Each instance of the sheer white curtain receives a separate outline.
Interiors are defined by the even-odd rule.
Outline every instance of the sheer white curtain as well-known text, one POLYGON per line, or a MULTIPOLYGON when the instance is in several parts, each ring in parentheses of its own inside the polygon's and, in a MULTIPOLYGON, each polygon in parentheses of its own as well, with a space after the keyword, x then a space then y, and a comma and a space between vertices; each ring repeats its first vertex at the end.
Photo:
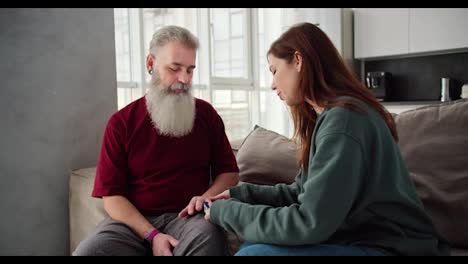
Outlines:
POLYGON ((304 21, 316 23, 318 19, 323 19, 324 9, 298 8, 260 8, 256 9, 242 8, 209 9, 205 8, 144 8, 142 9, 116 9, 115 14, 116 45, 118 77, 119 87, 127 85, 127 88, 120 88, 119 99, 120 108, 143 95, 149 78, 144 68, 144 61, 152 35, 160 26, 172 24, 186 27, 199 38, 200 43, 194 80, 194 95, 209 102, 217 109, 224 121, 229 140, 243 139, 256 124, 287 136, 292 136, 292 125, 288 108, 271 89, 271 74, 268 69, 266 53, 271 43, 292 24, 304 21))

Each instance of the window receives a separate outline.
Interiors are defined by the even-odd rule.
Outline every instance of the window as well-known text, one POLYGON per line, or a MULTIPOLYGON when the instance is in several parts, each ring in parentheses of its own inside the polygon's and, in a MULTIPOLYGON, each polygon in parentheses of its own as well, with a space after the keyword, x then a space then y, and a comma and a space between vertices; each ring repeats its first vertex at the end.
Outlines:
POLYGON ((210 19, 209 17, 211 44, 212 42, 211 54, 212 76, 216 78, 250 79, 250 72, 248 60, 248 43, 249 37, 246 29, 247 23, 247 18, 249 14, 248 9, 236 8, 226 9, 210 9, 210 19))
POLYGON ((247 27, 250 16, 250 9, 242 8, 228 8, 210 9, 208 21, 209 27, 210 49, 210 84, 213 94, 211 102, 223 119, 228 137, 232 140, 240 139, 246 136, 251 129, 253 116, 250 110, 252 104, 251 100, 254 89, 252 77, 252 67, 249 61, 250 44, 251 38, 247 27))
POLYGON ((152 34, 163 25, 175 24, 187 28, 200 39, 200 46, 197 56, 197 67, 194 75, 193 84, 194 95, 211 103, 223 119, 229 140, 243 139, 256 123, 281 134, 290 136, 292 127, 287 106, 270 90, 271 80, 266 54, 270 44, 291 24, 304 21, 306 17, 317 17, 317 9, 285 8, 276 9, 258 8, 218 8, 214 9, 202 8, 124 8, 115 10, 115 26, 119 109, 134 100, 144 95, 150 78, 146 71, 144 64, 152 34))
POLYGON ((139 42, 134 40, 139 38, 138 26, 136 19, 138 10, 123 8, 114 8, 115 42, 116 58, 118 101, 118 108, 120 109, 143 94, 145 88, 141 80, 142 76, 142 71, 146 72, 144 68, 141 67, 141 60, 140 55, 142 51, 140 50, 139 42))

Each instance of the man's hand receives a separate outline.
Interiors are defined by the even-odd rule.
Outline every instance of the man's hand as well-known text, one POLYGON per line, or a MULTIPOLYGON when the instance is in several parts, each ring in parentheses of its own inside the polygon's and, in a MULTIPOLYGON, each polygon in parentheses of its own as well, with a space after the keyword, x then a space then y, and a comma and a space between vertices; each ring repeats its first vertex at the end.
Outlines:
POLYGON ((153 238, 152 245, 152 251, 154 256, 173 256, 173 252, 172 254, 173 248, 177 246, 179 242, 173 237, 169 235, 161 233, 159 233, 153 238))
POLYGON ((206 199, 202 196, 194 196, 189 203, 178 215, 178 217, 184 217, 188 215, 192 215, 202 210, 203 208, 203 204, 205 200, 206 199))

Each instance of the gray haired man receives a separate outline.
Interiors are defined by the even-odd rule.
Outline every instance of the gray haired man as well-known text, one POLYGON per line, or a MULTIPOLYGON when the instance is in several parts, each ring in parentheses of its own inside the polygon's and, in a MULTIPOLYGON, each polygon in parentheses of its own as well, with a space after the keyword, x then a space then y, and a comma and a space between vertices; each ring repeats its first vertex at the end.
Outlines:
POLYGON ((225 236, 220 228, 205 221, 203 217, 203 205, 204 201, 237 184, 239 179, 239 170, 224 129, 223 121, 213 107, 207 102, 192 96, 191 91, 198 41, 188 30, 175 26, 167 26, 157 31, 153 36, 146 62, 147 71, 152 77, 151 85, 146 95, 128 105, 112 115, 106 128, 97 167, 97 171, 92 196, 103 199, 105 209, 109 217, 99 224, 94 233, 80 243, 73 255, 225 255, 227 251, 225 236))

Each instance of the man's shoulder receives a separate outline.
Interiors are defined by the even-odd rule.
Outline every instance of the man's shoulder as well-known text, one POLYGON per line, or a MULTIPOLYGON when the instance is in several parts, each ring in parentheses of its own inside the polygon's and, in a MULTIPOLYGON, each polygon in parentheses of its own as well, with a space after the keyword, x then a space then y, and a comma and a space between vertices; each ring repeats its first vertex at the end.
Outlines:
POLYGON ((132 112, 138 109, 146 107, 146 105, 145 96, 143 96, 138 99, 135 100, 124 107, 116 112, 115 114, 124 115, 130 112, 132 112))
POLYGON ((145 98, 144 96, 130 103, 121 109, 117 111, 110 117, 109 122, 111 124, 122 123, 126 123, 130 120, 135 119, 135 117, 139 115, 146 114, 146 103, 145 98))
POLYGON ((196 102, 195 100, 197 112, 202 112, 209 113, 216 112, 216 111, 212 105, 208 102, 204 100, 199 98, 195 98, 196 102))

